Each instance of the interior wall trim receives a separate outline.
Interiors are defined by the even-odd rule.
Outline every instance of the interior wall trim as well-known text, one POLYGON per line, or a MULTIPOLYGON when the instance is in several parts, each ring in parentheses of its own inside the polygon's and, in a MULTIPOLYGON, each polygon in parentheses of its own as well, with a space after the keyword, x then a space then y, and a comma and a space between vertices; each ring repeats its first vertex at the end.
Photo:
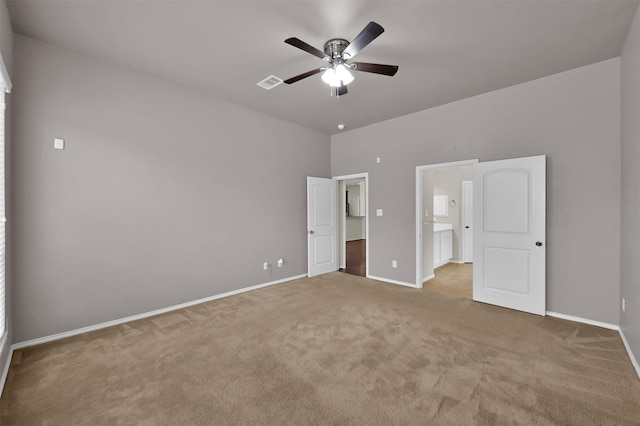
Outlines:
POLYGON ((368 274, 366 278, 367 278, 388 283, 399 285, 414 288, 419 288, 421 287, 417 287, 414 283, 409 283, 401 281, 385 278, 369 275, 368 274))
POLYGON ((306 277, 306 274, 299 275, 265 283, 239 289, 175 305, 127 317, 93 325, 52 335, 16 343, 11 346, 12 350, 15 350, 61 339, 89 332, 98 330, 120 324, 161 314, 179 309, 206 302, 254 290, 265 287, 283 283, 294 280, 306 277))
POLYGON ((432 279, 435 278, 435 274, 431 274, 431 275, 424 277, 423 277, 422 281, 423 283, 432 279))
POLYGON ((552 317, 586 324, 593 325, 599 327, 618 331, 620 328, 618 325, 592 320, 574 316, 555 312, 550 311, 546 311, 546 315, 552 317))
POLYGON ((623 331, 619 325, 612 324, 573 316, 549 311, 545 313, 548 316, 587 324, 618 331, 628 356, 639 378, 640 378, 640 365, 633 352, 632 351, 630 346, 623 331))
POLYGON ((7 377, 13 354, 14 349, 12 344, 9 350, 9 351, 5 364, 3 368, 2 375, 0 378, 0 396, 1 398, 3 392, 7 377))
POLYGON ((635 370, 639 378, 640 378, 640 365, 638 361, 633 353, 624 333, 622 329, 620 327, 619 332, 620 336, 624 345, 628 355, 635 370))

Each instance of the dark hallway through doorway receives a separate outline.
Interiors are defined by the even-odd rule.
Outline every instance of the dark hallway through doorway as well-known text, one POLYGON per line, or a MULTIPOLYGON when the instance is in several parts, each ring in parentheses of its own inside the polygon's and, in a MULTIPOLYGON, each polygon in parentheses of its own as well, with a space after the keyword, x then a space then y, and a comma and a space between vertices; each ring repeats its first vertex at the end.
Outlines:
POLYGON ((346 241, 346 267, 344 271, 350 274, 366 277, 366 241, 365 239, 346 241))

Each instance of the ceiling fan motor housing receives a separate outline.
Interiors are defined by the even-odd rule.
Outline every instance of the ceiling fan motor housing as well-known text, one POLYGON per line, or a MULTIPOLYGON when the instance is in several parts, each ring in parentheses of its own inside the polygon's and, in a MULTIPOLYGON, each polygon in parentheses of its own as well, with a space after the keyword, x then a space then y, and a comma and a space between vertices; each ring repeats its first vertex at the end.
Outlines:
POLYGON ((335 38, 337 39, 332 39, 326 42, 324 46, 324 50, 325 54, 329 56, 332 60, 342 58, 343 53, 344 51, 350 43, 349 41, 339 38, 335 38))

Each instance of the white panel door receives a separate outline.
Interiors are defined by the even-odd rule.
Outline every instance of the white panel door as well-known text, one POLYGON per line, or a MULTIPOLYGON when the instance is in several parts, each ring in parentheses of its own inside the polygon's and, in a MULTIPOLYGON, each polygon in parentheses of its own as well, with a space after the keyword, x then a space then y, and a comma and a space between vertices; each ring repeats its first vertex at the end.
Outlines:
POLYGON ((546 249, 545 242, 546 216, 546 156, 531 157, 474 164, 474 231, 473 300, 545 316, 546 302, 545 265, 546 249))
POLYGON ((463 262, 468 263, 473 262, 473 181, 463 181, 463 257, 463 262))
POLYGON ((337 234, 338 229, 337 188, 337 181, 332 179, 307 177, 307 207, 308 239, 308 276, 314 276, 338 270, 337 251, 338 247, 337 234))

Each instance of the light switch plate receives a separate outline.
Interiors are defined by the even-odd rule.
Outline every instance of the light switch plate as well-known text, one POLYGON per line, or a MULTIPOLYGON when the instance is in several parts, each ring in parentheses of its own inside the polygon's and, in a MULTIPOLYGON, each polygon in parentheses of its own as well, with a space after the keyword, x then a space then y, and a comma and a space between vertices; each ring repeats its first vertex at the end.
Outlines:
POLYGON ((64 140, 62 139, 55 138, 54 141, 54 148, 57 149, 63 150, 64 148, 64 140))
POLYGON ((376 209, 376 216, 383 216, 383 209, 376 209))

